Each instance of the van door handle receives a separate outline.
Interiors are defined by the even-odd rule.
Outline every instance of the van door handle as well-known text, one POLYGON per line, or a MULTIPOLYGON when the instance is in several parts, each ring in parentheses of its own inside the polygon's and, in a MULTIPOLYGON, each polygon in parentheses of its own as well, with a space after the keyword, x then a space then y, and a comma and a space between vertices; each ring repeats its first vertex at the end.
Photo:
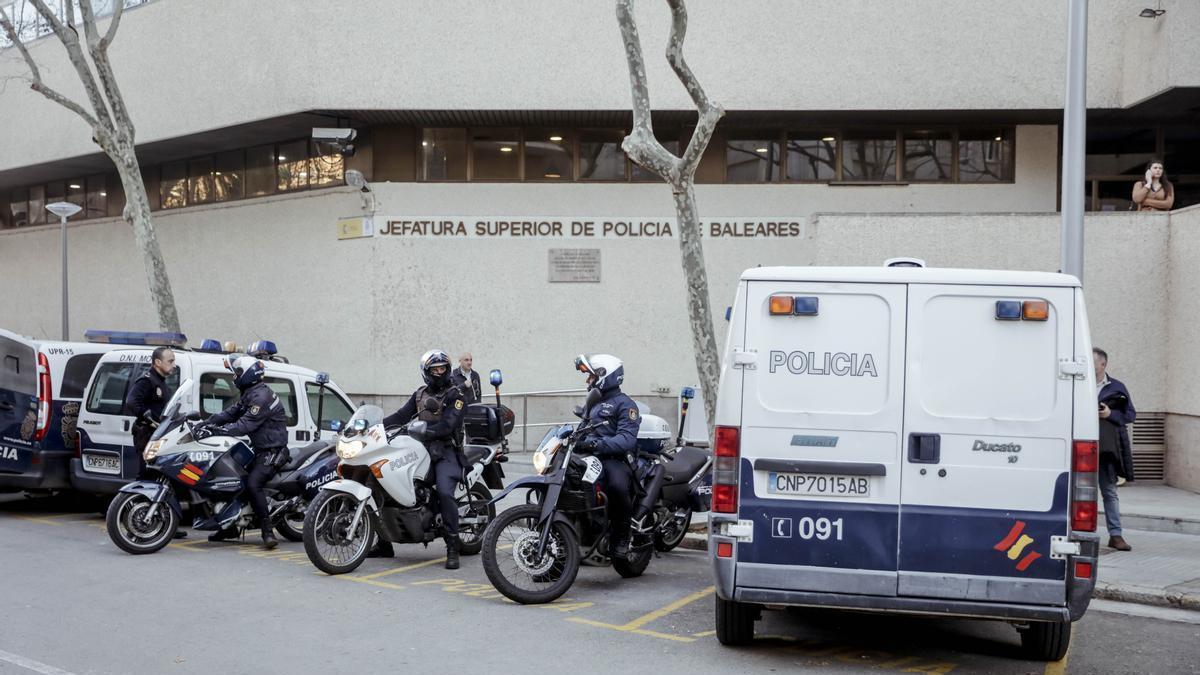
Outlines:
POLYGON ((123 423, 123 430, 125 431, 129 431, 130 429, 130 422, 126 419, 123 423))
POLYGON ((935 464, 940 462, 940 434, 918 433, 910 433, 908 447, 908 460, 913 463, 935 464))
POLYGON ((9 402, 0 402, 0 410, 8 411, 12 411, 14 408, 13 404, 9 402))

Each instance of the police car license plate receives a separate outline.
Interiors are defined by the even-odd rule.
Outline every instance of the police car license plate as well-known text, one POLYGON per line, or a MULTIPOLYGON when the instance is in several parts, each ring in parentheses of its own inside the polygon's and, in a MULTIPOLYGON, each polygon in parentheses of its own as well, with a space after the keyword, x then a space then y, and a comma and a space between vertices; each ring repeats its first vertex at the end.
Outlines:
POLYGON ((769 472, 768 493, 772 494, 829 496, 842 497, 870 497, 870 477, 837 475, 769 472))
POLYGON ((121 475, 121 458, 118 456, 83 453, 82 457, 84 465, 84 469, 90 472, 118 475, 121 475))

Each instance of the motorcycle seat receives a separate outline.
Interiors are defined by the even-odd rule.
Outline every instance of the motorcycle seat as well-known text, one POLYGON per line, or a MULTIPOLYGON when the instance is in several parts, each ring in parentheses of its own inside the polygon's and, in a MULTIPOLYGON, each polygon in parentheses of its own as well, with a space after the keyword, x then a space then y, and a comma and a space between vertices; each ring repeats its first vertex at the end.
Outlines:
POLYGON ((464 446, 464 454, 468 464, 473 464, 482 460, 491 452, 491 447, 482 445, 471 445, 469 444, 464 446))
POLYGON ((674 458, 665 465, 665 484, 672 484, 686 483, 694 476, 708 460, 708 454, 702 449, 686 446, 679 449, 674 458))
POLYGON ((300 466, 313 455, 323 450, 332 446, 333 442, 326 440, 320 440, 305 446, 293 448, 289 448, 290 459, 288 463, 281 471, 290 471, 294 470, 300 466))

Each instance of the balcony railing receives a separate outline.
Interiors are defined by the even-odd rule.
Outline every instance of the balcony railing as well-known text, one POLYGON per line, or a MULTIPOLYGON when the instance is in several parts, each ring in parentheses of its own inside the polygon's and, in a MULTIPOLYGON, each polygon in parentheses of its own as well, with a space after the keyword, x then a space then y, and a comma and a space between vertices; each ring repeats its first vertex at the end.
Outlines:
MULTIPOLYGON (((12 23, 21 42, 27 43, 52 34, 51 25, 38 12, 33 3, 26 0, 15 0, 8 2, 0 0, 0 8, 12 23)), ((60 21, 66 21, 66 7, 68 2, 73 3, 75 20, 80 23, 82 15, 78 0, 46 0, 45 4, 51 8, 60 21)), ((92 8, 98 18, 111 14, 117 0, 92 0, 92 8)), ((12 42, 4 31, 0 29, 0 49, 12 47, 12 42)), ((151 0, 123 0, 126 9, 146 4, 151 0)))

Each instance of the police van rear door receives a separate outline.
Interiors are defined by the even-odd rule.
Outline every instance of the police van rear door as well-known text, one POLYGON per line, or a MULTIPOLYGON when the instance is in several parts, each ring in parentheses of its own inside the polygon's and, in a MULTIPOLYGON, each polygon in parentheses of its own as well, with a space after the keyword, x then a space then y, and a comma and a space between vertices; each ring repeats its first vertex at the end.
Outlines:
POLYGON ((739 519, 753 524, 753 541, 739 544, 736 584, 745 587, 895 596, 897 587, 897 536, 900 477, 906 291, 904 285, 779 281, 750 281, 747 294, 745 350, 734 359, 745 364, 742 409, 739 519))
POLYGON ((1072 288, 1017 287, 913 284, 909 288, 909 309, 904 461, 900 527, 899 592, 902 596, 1059 605, 1065 602, 1063 561, 1050 559, 1051 538, 1069 534, 1068 493, 1072 429, 1073 379, 1060 376, 1060 360, 1074 358, 1074 300, 1072 288))
POLYGON ((21 473, 28 469, 32 459, 32 449, 38 410, 38 358, 34 343, 6 331, 0 337, 0 473, 21 473))

